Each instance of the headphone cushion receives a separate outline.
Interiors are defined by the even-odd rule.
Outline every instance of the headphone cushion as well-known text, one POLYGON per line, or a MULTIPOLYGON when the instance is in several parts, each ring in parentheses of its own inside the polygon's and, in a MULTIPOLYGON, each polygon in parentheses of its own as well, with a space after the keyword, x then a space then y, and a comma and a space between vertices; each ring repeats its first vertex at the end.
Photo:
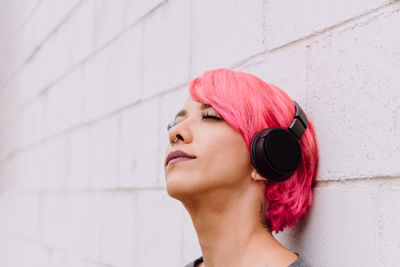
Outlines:
POLYGON ((274 168, 279 171, 283 173, 294 172, 297 168, 301 160, 301 148, 299 143, 296 137, 291 133, 287 130, 278 128, 270 131, 269 132, 265 139, 264 146, 264 150, 269 161, 274 168))
POLYGON ((301 146, 296 136, 287 130, 280 128, 272 128, 274 129, 265 128, 257 133, 252 140, 251 149, 251 158, 253 165, 262 176, 270 180, 279 182, 290 178, 299 166, 302 156, 301 146))

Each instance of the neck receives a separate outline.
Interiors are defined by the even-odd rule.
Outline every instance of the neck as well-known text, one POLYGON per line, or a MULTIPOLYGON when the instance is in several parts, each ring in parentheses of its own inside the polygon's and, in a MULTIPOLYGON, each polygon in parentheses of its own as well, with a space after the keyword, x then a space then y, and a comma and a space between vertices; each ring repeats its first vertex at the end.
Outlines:
POLYGON ((262 192, 263 188, 259 185, 249 186, 247 191, 230 192, 228 193, 215 190, 211 193, 203 195, 193 202, 184 204, 192 218, 199 240, 205 264, 207 267, 220 266, 257 266, 253 259, 261 260, 264 264, 269 261, 268 254, 274 253, 279 249, 283 248, 267 229, 262 226, 260 215, 260 206, 262 202, 263 196, 262 192))

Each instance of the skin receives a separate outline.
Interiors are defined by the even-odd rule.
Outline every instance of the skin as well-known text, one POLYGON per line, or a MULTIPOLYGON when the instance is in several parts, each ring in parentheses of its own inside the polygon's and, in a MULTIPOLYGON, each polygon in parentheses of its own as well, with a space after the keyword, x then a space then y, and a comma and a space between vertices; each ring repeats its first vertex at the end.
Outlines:
POLYGON ((261 224, 260 208, 263 203, 264 178, 258 174, 249 161, 249 155, 246 145, 242 136, 223 120, 219 121, 208 118, 202 119, 202 115, 208 114, 222 118, 212 107, 202 110, 200 108, 202 104, 189 97, 183 107, 188 113, 184 116, 180 116, 175 120, 180 122, 169 130, 169 137, 174 139, 178 136, 178 142, 168 145, 165 156, 172 151, 179 149, 197 158, 191 160, 178 162, 165 166, 165 175, 168 195, 181 201, 189 213, 191 217, 198 236, 204 260, 199 266, 215 267, 226 266, 236 267, 259 266, 288 266, 297 259, 297 255, 280 244, 266 228, 261 224))

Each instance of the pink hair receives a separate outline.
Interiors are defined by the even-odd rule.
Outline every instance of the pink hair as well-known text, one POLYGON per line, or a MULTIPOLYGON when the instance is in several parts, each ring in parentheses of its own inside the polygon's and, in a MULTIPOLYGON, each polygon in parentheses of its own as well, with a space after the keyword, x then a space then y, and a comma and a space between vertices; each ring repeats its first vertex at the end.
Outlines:
MULTIPOLYGON (((223 117, 226 122, 243 136, 249 151, 249 160, 251 164, 250 147, 253 136, 259 131, 265 128, 288 128, 294 117, 295 107, 291 98, 284 92, 276 86, 265 82, 256 76, 243 72, 225 69, 208 70, 200 77, 191 80, 189 91, 192 98, 197 101, 205 104, 209 104, 223 117)), ((312 202, 312 188, 315 184, 319 157, 317 141, 313 125, 308 116, 308 126, 300 141, 302 152, 302 160, 299 167, 291 178, 281 183, 267 181, 264 192, 267 209, 263 211, 266 218, 262 218, 267 227, 272 231, 278 232, 283 230, 286 226, 292 227, 309 208, 312 202)))

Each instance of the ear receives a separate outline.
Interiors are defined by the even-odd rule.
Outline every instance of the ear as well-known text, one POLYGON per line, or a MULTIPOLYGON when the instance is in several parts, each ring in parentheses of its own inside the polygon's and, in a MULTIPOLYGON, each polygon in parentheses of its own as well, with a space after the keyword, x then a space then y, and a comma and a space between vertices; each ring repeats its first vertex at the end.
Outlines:
POLYGON ((267 179, 262 176, 254 169, 253 169, 251 173, 251 176, 252 180, 257 181, 266 181, 267 179))

